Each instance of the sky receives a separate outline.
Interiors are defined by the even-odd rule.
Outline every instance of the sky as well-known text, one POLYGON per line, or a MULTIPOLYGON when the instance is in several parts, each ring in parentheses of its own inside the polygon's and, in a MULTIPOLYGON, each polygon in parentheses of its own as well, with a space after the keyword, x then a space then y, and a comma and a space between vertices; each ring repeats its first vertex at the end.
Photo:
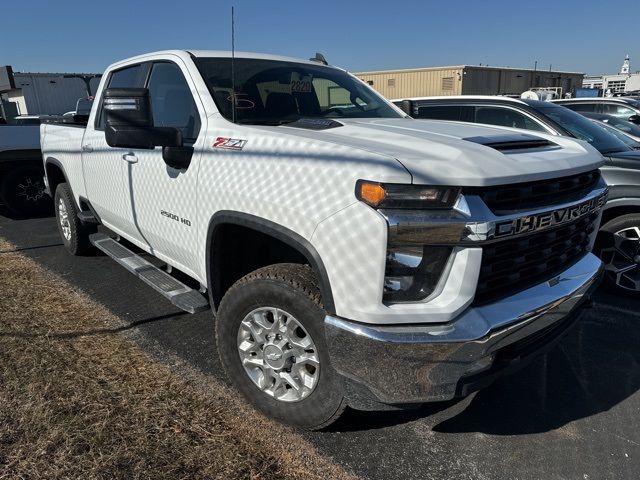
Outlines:
POLYGON ((618 0, 613 11, 607 13, 606 2, 589 0, 537 1, 533 2, 493 0, 383 0, 326 0, 322 1, 258 0, 157 0, 153 1, 121 0, 102 1, 88 0, 5 0, 0 7, 4 20, 0 27, 0 65, 12 65, 15 72, 101 72, 111 63, 137 54, 166 49, 208 49, 231 50, 230 6, 235 5, 236 50, 270 53, 305 58, 321 51, 329 62, 353 72, 388 69, 468 64, 533 68, 537 60, 537 68, 600 74, 618 72, 626 54, 630 54, 632 71, 640 70, 640 49, 636 21, 625 22, 623 12, 637 12, 637 0, 618 0))

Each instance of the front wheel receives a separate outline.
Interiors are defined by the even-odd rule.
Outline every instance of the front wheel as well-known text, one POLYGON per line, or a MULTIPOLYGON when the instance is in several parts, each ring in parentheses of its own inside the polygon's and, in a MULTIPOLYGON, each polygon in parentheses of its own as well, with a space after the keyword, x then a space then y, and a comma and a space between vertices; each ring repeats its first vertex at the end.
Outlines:
POLYGON ((310 266, 294 264, 278 264, 257 270, 242 278, 232 286, 222 299, 216 321, 217 344, 222 363, 230 380, 251 403, 266 414, 284 422, 308 429, 323 428, 337 419, 345 409, 346 405, 336 374, 331 367, 324 332, 324 318, 326 314, 321 303, 319 289, 310 266))
POLYGON ((613 219, 606 223, 600 230, 595 252, 602 260, 605 265, 605 275, 604 284, 607 289, 628 296, 640 297, 640 214, 627 214, 613 219))

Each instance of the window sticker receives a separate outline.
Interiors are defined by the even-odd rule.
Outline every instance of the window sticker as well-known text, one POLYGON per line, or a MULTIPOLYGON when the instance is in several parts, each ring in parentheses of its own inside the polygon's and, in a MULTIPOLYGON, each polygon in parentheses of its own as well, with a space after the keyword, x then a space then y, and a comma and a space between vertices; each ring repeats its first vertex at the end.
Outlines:
POLYGON ((294 72, 291 77, 290 88, 292 93, 311 93, 313 90, 312 79, 312 75, 306 75, 304 76, 297 74, 294 72))

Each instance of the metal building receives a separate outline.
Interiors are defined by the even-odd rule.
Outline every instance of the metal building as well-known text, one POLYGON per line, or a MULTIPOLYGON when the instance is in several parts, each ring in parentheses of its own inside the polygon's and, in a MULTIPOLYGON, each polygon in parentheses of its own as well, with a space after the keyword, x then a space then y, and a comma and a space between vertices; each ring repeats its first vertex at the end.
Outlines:
POLYGON ((49 115, 62 114, 69 111, 73 111, 79 98, 85 98, 94 94, 98 86, 101 74, 53 73, 29 73, 13 72, 8 68, 12 75, 11 88, 0 89, 0 95, 5 105, 10 104, 18 115, 49 115))
POLYGON ((454 66, 363 72, 354 74, 365 81, 384 96, 390 99, 427 96, 458 95, 475 95, 520 94, 532 88, 541 87, 554 87, 562 89, 561 95, 582 86, 583 73, 495 67, 462 65, 454 66))

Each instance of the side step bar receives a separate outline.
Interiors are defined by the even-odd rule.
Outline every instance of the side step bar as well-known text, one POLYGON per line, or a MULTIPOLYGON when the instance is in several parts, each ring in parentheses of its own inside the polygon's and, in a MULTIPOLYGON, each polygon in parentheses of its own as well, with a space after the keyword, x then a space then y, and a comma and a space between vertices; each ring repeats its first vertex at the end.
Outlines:
POLYGON ((92 244, 129 271, 138 277, 165 297, 175 306, 189 313, 197 313, 209 309, 209 303, 205 296, 184 284, 125 247, 112 238, 102 233, 96 233, 89 236, 92 244))

